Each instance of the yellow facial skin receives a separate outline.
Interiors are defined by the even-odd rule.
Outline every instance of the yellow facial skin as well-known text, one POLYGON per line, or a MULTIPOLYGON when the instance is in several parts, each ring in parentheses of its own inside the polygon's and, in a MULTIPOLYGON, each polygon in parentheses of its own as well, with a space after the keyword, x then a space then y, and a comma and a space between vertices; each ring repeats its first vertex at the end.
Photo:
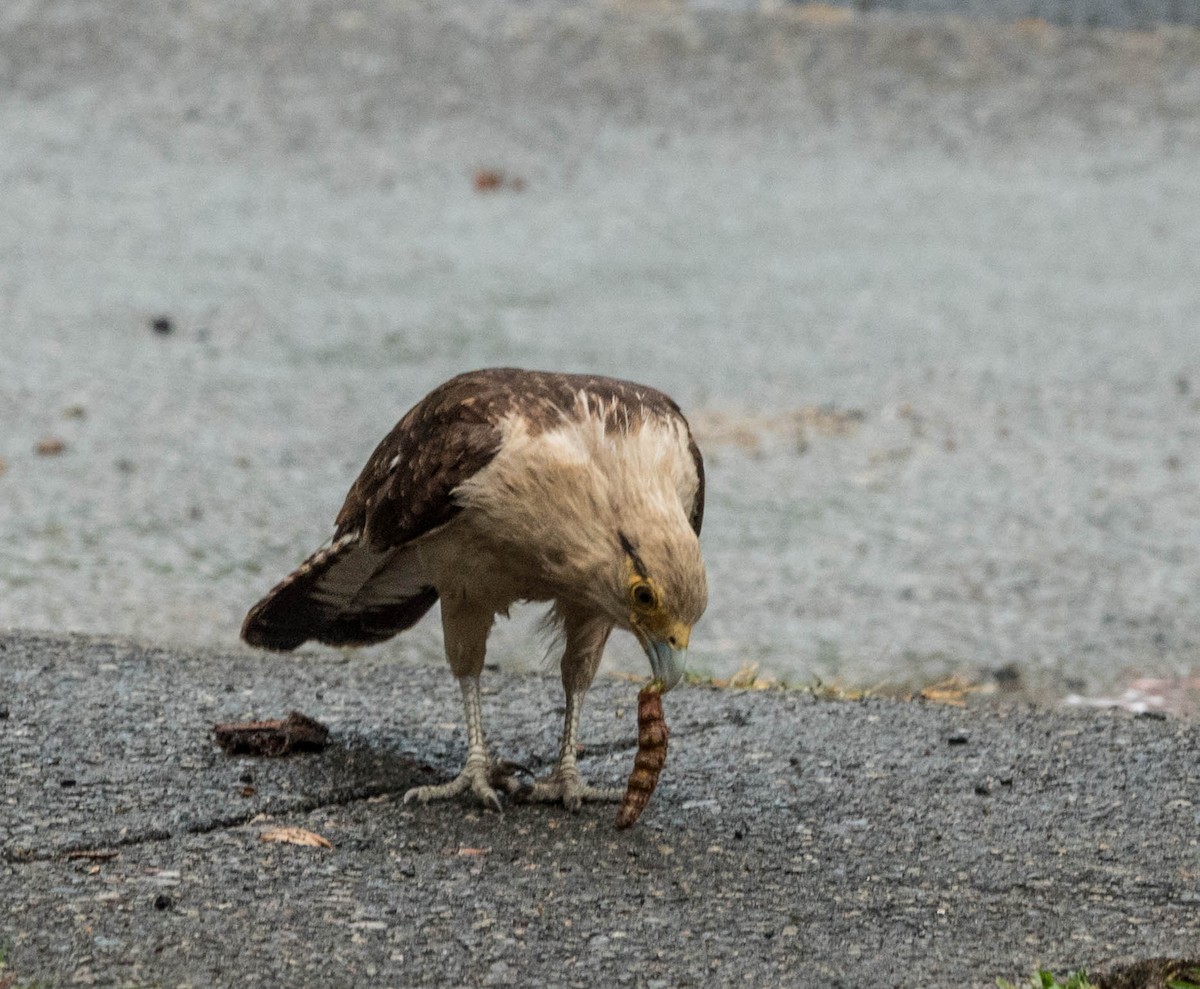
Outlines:
POLYGON ((640 639, 663 642, 680 651, 686 650, 690 637, 690 626, 673 618, 664 605, 661 591, 656 581, 652 577, 640 575, 629 561, 628 600, 630 611, 630 625, 640 639))

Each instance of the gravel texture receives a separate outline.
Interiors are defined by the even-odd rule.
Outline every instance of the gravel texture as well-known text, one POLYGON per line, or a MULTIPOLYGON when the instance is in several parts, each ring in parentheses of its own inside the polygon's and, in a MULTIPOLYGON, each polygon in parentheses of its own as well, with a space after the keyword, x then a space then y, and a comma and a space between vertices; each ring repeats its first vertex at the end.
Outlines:
MULTIPOLYGON (((152 648, 86 637, 15 635, 0 638, 0 779, 0 942, 9 945, 0 978, 15 975, 17 985, 276 986, 698 986, 763 985, 994 986, 996 977, 1022 978, 1042 964, 1061 972, 1159 956, 1186 957, 1199 943, 1200 731, 1184 722, 1109 712, 1047 714, 1022 708, 975 710, 890 702, 821 702, 807 694, 679 688, 663 700, 673 740, 659 786, 641 821, 627 833, 613 829, 614 807, 589 806, 577 815, 546 807, 511 807, 500 816, 460 802, 416 808, 399 800, 406 788, 455 773, 465 748, 456 688, 447 672, 375 656, 290 658, 152 648), (224 756, 210 737, 213 722, 277 716, 297 708, 329 725, 334 743, 322 753, 274 760, 224 756), (262 836, 284 827, 306 828, 333 848, 266 842, 262 836)), ((496 751, 538 772, 548 767, 562 710, 557 677, 487 675, 484 717, 496 751)), ((584 718, 582 770, 596 780, 617 785, 634 761, 636 684, 604 680, 592 693, 584 718)))

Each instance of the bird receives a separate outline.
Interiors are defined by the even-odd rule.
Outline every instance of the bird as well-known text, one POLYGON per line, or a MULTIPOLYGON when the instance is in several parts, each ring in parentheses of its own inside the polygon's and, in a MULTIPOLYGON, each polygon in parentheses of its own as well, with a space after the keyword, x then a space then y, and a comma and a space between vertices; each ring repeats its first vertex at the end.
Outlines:
POLYGON ((509 368, 488 368, 460 374, 441 384, 409 410, 379 444, 345 497, 331 538, 249 609, 240 633, 246 644, 272 650, 291 650, 310 640, 333 646, 361 646, 380 642, 411 628, 439 601, 446 659, 460 687, 467 732, 467 757, 462 769, 450 782, 411 788, 403 799, 424 803, 469 793, 483 806, 501 811, 499 791, 517 800, 562 804, 574 812, 586 801, 617 800, 623 791, 587 784, 576 761, 581 711, 612 631, 630 631, 645 651, 653 677, 668 691, 682 679, 691 633, 707 606, 707 579, 699 539, 704 514, 705 462, 677 402, 655 388, 611 377, 509 368), (560 669, 566 705, 557 758, 551 772, 524 785, 516 780, 518 767, 492 756, 484 734, 480 685, 489 634, 497 617, 523 602, 549 603, 545 620, 562 646, 560 669))

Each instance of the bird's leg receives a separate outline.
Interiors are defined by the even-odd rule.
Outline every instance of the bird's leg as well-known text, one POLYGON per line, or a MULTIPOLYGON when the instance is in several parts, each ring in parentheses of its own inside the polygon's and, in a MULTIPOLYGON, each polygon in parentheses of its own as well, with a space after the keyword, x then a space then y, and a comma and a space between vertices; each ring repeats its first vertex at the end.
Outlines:
POLYGON ((622 798, 623 789, 596 788, 584 783, 578 769, 576 751, 582 704, 599 665, 604 646, 612 628, 611 624, 601 619, 579 615, 560 604, 556 610, 564 629, 566 644, 562 661, 562 679, 566 697, 566 711, 558 758, 554 769, 551 773, 518 791, 518 798, 524 801, 547 802, 561 802, 570 810, 577 811, 584 801, 616 801, 622 798))
POLYGON ((620 800, 624 792, 623 788, 598 788, 585 783, 579 772, 576 753, 579 723, 582 706, 586 691, 580 691, 567 694, 567 707, 559 754, 554 770, 548 775, 521 789, 518 794, 520 800, 535 802, 561 802, 568 810, 577 811, 583 802, 610 801, 620 800))
POLYGON ((453 797, 470 790, 481 803, 499 812, 502 808, 495 788, 511 793, 520 787, 512 774, 512 768, 506 764, 494 762, 488 755, 482 724, 482 711, 479 676, 466 676, 460 678, 468 737, 468 753, 464 767, 455 779, 445 784, 418 787, 408 790, 403 797, 406 803, 415 800, 422 803, 453 797))
POLYGON ((447 659, 461 686, 468 738, 468 752, 465 766, 455 779, 446 784, 417 787, 406 792, 403 800, 425 802, 453 797, 470 790, 482 804, 499 812, 501 805, 496 789, 511 793, 520 788, 512 774, 515 767, 493 761, 488 754, 483 730, 480 682, 488 635, 494 619, 492 612, 472 604, 461 591, 443 593, 441 608, 447 659))

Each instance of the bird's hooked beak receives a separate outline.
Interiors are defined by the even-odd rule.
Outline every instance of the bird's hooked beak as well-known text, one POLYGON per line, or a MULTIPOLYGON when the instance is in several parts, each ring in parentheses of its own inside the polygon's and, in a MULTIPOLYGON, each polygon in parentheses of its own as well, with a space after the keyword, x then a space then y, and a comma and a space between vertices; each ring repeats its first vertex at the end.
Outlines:
POLYGON ((662 683, 662 692, 670 690, 682 679, 685 669, 687 647, 690 635, 690 628, 680 625, 671 629, 665 636, 661 637, 645 634, 639 636, 649 659, 654 678, 662 683))

